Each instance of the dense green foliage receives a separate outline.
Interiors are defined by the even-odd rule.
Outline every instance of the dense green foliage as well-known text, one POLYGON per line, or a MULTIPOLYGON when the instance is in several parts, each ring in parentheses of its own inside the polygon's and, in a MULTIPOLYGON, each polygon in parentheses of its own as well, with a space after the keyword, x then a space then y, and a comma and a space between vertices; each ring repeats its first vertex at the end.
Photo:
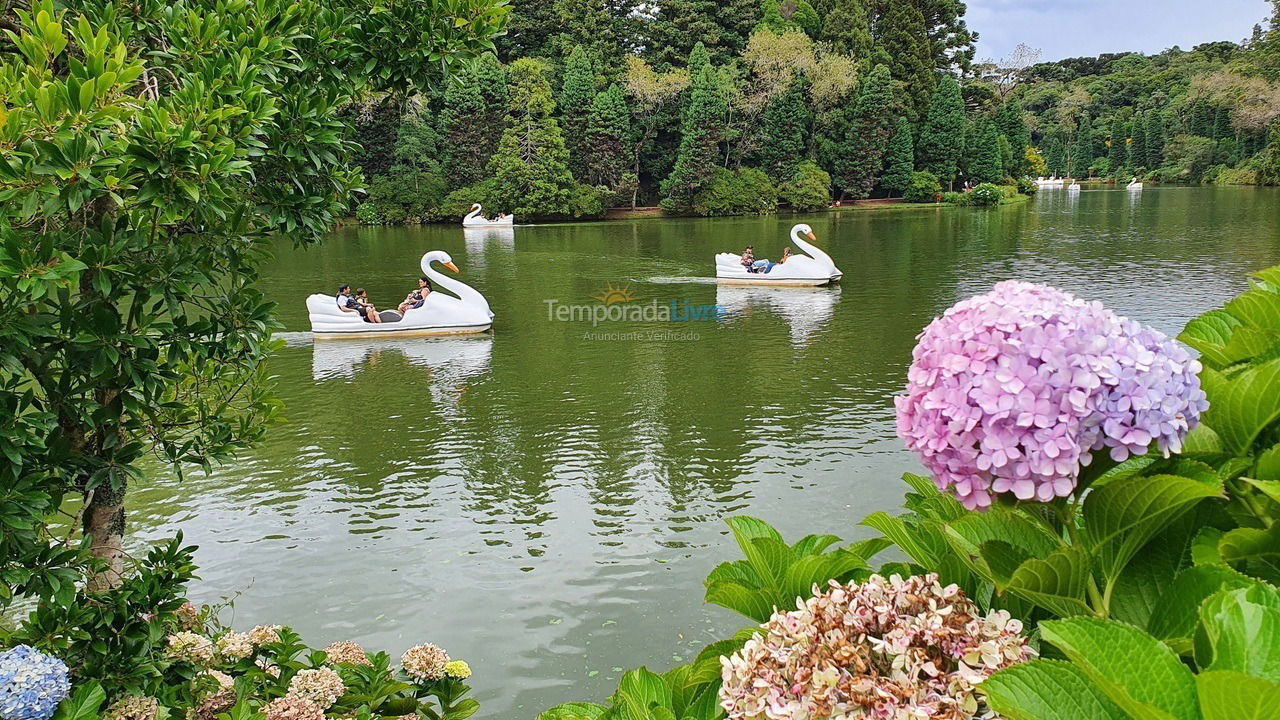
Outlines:
POLYGON ((917 203, 935 202, 943 190, 937 176, 927 171, 920 171, 913 174, 910 182, 904 192, 903 197, 906 202, 917 203))

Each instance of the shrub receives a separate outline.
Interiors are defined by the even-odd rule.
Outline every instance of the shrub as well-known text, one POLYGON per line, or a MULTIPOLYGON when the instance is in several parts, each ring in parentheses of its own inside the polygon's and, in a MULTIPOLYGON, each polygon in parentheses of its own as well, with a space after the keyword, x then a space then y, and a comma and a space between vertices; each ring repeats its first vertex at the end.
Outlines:
POLYGON ((990 183, 982 183, 969 192, 970 199, 970 203, 977 206, 994 206, 1000 204, 1004 196, 1004 192, 1000 187, 990 183))
POLYGON ((1016 181, 1016 188, 1018 192, 1024 195, 1033 196, 1038 192, 1039 187, 1030 177, 1019 177, 1016 181))
POLYGON ((967 193, 952 191, 942 193, 941 203, 962 206, 970 204, 970 199, 967 193))
POLYGON ((1229 168, 1225 166, 1216 166, 1205 173, 1205 181, 1220 185, 1258 185, 1258 173, 1247 165, 1237 168, 1229 168))
POLYGON ((376 204, 382 224, 416 223, 438 219, 440 206, 445 197, 445 183, 443 178, 436 174, 416 170, 406 166, 395 166, 390 175, 375 177, 369 183, 369 201, 376 204))
POLYGON ((614 192, 605 186, 595 186, 584 184, 579 184, 574 187, 570 200, 570 212, 574 218, 598 218, 604 215, 610 199, 614 198, 614 192))
POLYGON ((777 190, 770 178, 762 171, 752 168, 744 168, 736 172, 718 167, 711 182, 695 196, 692 208, 696 215, 713 216, 764 214, 776 211, 778 199, 777 190))
POLYGON ((830 202, 831 175, 812 162, 805 162, 798 166, 791 179, 780 186, 778 191, 780 199, 787 203, 794 211, 812 211, 826 208, 830 202))
POLYGON ((377 225, 382 224, 382 216, 376 204, 372 202, 364 202, 358 206, 355 213, 355 217, 358 222, 363 225, 377 225))
POLYGON ((926 171, 915 172, 910 183, 904 193, 904 201, 910 203, 936 202, 938 196, 942 192, 940 183, 936 175, 926 171))

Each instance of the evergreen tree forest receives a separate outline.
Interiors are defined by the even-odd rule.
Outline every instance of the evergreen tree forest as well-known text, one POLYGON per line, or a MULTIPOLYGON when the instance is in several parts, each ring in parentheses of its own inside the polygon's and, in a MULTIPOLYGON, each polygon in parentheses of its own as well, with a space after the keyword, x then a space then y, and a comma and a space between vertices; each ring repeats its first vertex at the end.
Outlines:
POLYGON ((1103 179, 1274 184, 1280 181, 1280 28, 1277 16, 1262 21, 1251 38, 1145 55, 1123 53, 1039 63, 1031 51, 1000 61, 976 62, 979 37, 966 26, 964 2, 934 0, 729 0, 716 4, 693 0, 513 0, 508 30, 492 52, 468 64, 452 83, 411 98, 371 97, 349 109, 370 193, 358 216, 365 223, 392 223, 452 220, 480 201, 488 212, 507 212, 531 218, 601 217, 609 207, 659 206, 672 214, 750 214, 903 194, 917 172, 932 173, 945 191, 984 182, 1008 185, 1037 174, 1103 179), (817 192, 818 179, 827 179, 826 197, 817 192))

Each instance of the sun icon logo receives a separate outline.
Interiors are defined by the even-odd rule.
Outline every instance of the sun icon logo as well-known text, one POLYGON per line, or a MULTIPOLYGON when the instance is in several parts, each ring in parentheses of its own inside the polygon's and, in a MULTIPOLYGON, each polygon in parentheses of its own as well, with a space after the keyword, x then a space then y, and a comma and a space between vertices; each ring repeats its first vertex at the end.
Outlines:
POLYGON ((609 283, 605 290, 600 291, 599 294, 590 297, 601 302, 607 306, 617 303, 632 302, 637 298, 630 292, 629 284, 621 287, 616 287, 609 283))

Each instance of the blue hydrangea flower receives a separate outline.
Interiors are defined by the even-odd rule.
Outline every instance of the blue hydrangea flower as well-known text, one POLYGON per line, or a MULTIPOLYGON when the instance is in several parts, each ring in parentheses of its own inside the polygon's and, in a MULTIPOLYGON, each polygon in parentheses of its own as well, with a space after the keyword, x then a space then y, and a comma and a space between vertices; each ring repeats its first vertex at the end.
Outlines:
POLYGON ((55 712, 61 701, 66 698, 70 690, 67 666, 62 660, 42 653, 26 645, 21 645, 0 653, 0 720, 48 720, 55 712))

